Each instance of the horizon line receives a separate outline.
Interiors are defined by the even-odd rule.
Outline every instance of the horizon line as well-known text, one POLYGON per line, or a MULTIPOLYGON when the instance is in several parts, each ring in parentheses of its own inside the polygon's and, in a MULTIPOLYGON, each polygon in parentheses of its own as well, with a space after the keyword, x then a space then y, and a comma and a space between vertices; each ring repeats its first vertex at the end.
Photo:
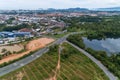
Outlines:
POLYGON ((0 10, 4 10, 2 11, 6 10, 10 11, 9 10, 11 11, 12 10, 45 10, 54 9, 59 10, 60 9, 60 10, 64 9, 77 8, 82 8, 90 10, 100 9, 101 8, 101 9, 104 8, 102 9, 107 8, 119 8, 119 6, 115 6, 117 7, 106 7, 95 8, 91 8, 79 7, 74 7, 64 8, 50 8, 52 7, 48 8, 43 8, 31 9, 0 9, 0 10))

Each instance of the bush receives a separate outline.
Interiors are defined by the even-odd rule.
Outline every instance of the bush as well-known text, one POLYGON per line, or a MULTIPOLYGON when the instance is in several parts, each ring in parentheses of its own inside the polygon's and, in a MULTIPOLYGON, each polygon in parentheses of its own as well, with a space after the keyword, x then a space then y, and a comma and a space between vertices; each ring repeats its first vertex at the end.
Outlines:
POLYGON ((85 43, 84 45, 83 40, 80 34, 75 34, 77 35, 71 35, 66 39, 69 41, 72 43, 73 43, 83 49, 85 49, 85 43))

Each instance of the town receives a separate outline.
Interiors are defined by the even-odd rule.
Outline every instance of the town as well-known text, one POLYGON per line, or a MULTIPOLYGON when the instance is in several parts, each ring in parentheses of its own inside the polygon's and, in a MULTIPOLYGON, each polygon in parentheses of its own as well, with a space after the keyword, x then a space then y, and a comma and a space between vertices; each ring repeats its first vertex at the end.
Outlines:
MULTIPOLYGON (((59 18, 63 17, 67 17, 65 18, 71 17, 88 16, 94 16, 92 17, 101 16, 107 16, 105 15, 109 16, 118 15, 120 14, 119 12, 110 12, 104 11, 100 12, 92 11, 92 12, 87 10, 83 11, 79 11, 77 12, 72 9, 75 12, 64 12, 62 13, 61 11, 55 12, 39 13, 39 10, 33 10, 35 11, 29 10, 4 10, 6 11, 1 10, 0 13, 1 13, 0 16, 0 27, 1 25, 0 29, 1 33, 0 31, 0 45, 15 43, 22 41, 23 41, 27 38, 29 38, 40 36, 44 34, 60 34, 66 32, 68 31, 64 29, 67 27, 68 27, 69 24, 67 24, 61 19, 59 18)), ((76 11, 76 9, 80 9, 79 8, 75 8, 76 11)), ((42 12, 41 9, 40 12, 42 12)))
POLYGON ((5 44, 12 43, 20 42, 22 38, 22 41, 27 38, 38 37, 42 35, 43 34, 53 33, 52 34, 58 33, 54 30, 56 29, 57 29, 57 28, 61 30, 66 27, 66 24, 62 21, 56 20, 62 15, 53 14, 47 15, 49 14, 43 15, 28 15, 30 14, 24 15, 25 14, 21 15, 17 15, 19 14, 13 15, 9 15, 1 14, 0 17, 1 32, 0 33, 0 43, 1 45, 5 44))

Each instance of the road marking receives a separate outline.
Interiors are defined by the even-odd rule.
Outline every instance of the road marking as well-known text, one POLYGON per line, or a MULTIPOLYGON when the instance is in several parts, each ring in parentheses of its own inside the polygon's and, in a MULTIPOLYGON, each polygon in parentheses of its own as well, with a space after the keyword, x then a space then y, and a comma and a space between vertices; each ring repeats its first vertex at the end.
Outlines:
POLYGON ((37 59, 39 56, 40 55, 36 55, 37 59))
POLYGON ((34 55, 30 55, 33 57, 34 57, 34 55))
POLYGON ((17 63, 12 64, 15 66, 17 66, 17 63))
POLYGON ((20 66, 24 66, 23 62, 22 64, 21 62, 20 66))

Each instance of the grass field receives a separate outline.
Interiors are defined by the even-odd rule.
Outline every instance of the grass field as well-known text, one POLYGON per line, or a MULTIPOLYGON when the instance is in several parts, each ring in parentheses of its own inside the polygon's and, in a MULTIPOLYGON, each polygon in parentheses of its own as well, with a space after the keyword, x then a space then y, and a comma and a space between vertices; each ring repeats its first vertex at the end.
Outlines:
POLYGON ((63 49, 60 55, 60 66, 61 66, 58 72, 57 73, 54 71, 56 71, 56 67, 58 62, 58 46, 51 47, 49 52, 45 54, 36 60, 29 64, 19 69, 4 76, 0 77, 0 80, 52 80, 51 77, 53 77, 55 74, 55 72, 57 75, 56 79, 59 80, 109 80, 100 68, 88 58, 77 50, 71 46, 66 43, 65 43, 63 44, 62 45, 63 49))

